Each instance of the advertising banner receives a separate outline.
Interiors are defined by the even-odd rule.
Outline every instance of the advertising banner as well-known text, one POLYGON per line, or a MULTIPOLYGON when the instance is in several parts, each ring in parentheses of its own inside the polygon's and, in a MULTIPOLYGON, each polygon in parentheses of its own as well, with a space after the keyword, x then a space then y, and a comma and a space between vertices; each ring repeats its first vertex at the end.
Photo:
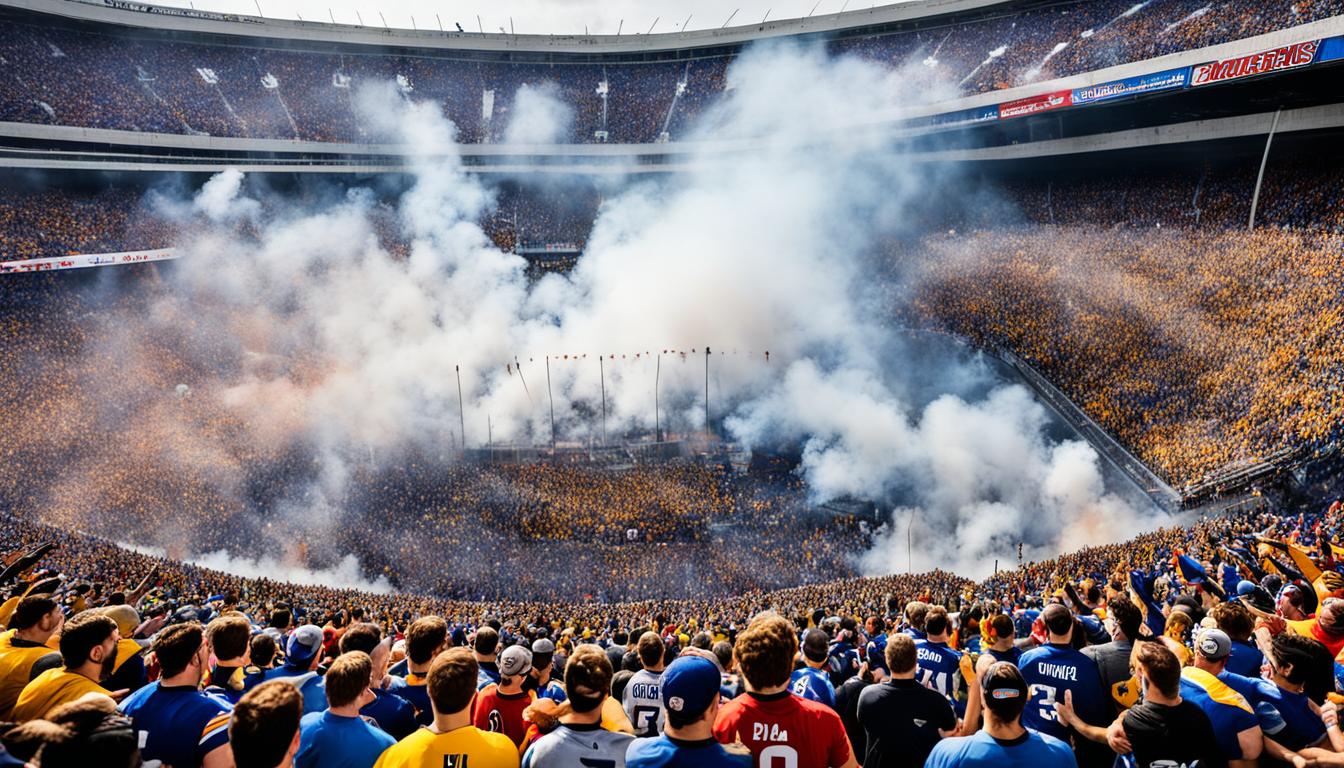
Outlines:
POLYGON ((1189 83, 1191 68, 1186 67, 1135 77, 1127 78, 1077 89, 1072 92, 1072 101, 1075 105, 1099 102, 1114 99, 1159 91, 1183 88, 1189 83))
POLYGON ((1072 105, 1072 91, 1060 91, 1004 103, 999 105, 999 114, 1001 119, 1025 116, 1070 106, 1072 105))
POLYGON ((1206 63, 1194 67, 1191 78, 1191 86, 1201 86, 1224 82, 1255 75, 1305 66, 1313 62, 1320 47, 1321 40, 1310 40, 1238 57, 1206 63))
POLYGON ((113 266, 118 266, 145 262, 169 260, 178 258, 176 250, 171 248, 99 254, 82 254, 59 257, 44 258, 10 261, 0 261, 0 274, 113 266))

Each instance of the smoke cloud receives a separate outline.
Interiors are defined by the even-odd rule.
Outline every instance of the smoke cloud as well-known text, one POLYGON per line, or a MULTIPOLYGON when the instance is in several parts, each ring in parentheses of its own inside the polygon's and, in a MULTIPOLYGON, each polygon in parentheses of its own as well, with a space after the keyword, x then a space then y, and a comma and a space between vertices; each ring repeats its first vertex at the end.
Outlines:
MULTIPOLYGON (((190 326, 189 347, 208 347, 231 362, 188 382, 194 401, 207 400, 228 412, 255 453, 276 454, 299 442, 318 456, 303 488, 270 513, 318 540, 324 526, 338 521, 354 463, 406 449, 443 453, 461 439, 469 447, 494 442, 549 440, 545 360, 548 356, 559 438, 587 440, 600 428, 593 416, 603 383, 596 358, 605 354, 607 406, 614 434, 648 433, 656 423, 683 435, 704 430, 705 365, 709 367, 710 426, 749 447, 802 446, 802 471, 815 502, 855 496, 894 507, 892 523, 860 564, 870 574, 906 568, 906 518, 911 518, 915 569, 938 566, 976 577, 1023 542, 1032 556, 1125 536, 1160 522, 1154 509, 1136 507, 1106 489, 1095 452, 1084 443, 1049 439, 1046 410, 1020 386, 998 386, 975 398, 949 393, 920 404, 911 385, 913 362, 887 325, 900 294, 880 282, 883 242, 911 235, 933 191, 962 183, 953 170, 912 163, 891 140, 861 129, 902 107, 945 98, 954 91, 919 64, 896 71, 802 47, 756 47, 732 66, 728 96, 693 129, 696 143, 748 137, 758 141, 753 151, 724 155, 707 145, 692 158, 692 171, 657 183, 631 183, 605 201, 582 258, 571 274, 528 282, 523 259, 495 248, 476 222, 493 207, 492 192, 462 169, 453 128, 431 104, 409 102, 387 86, 358 93, 372 134, 408 147, 413 181, 395 210, 395 223, 410 245, 404 256, 390 254, 379 236, 374 196, 355 191, 315 212, 261 202, 235 170, 220 174, 202 187, 190 207, 207 221, 185 240, 175 280, 183 303, 166 302, 133 330, 160 336, 190 326), (265 222, 244 238, 236 223, 259 218, 265 222), (459 373, 467 434, 459 435, 459 373), (662 413, 653 410, 656 375, 662 413)), ((519 90, 505 138, 541 144, 567 135, 572 117, 546 85, 519 90)), ((277 574, 276 564, 220 561, 222 567, 277 574)), ((984 379, 983 373, 951 368, 925 379, 984 379)), ((226 473, 217 481, 225 493, 241 481, 226 473)))

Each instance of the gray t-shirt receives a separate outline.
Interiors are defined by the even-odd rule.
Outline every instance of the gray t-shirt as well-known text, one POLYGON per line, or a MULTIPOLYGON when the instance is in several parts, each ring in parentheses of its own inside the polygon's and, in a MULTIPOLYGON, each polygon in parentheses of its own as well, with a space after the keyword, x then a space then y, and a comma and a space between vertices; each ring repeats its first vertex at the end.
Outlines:
POLYGON ((625 688, 623 695, 623 709, 634 728, 636 737, 655 737, 661 735, 664 729, 665 715, 660 692, 661 674, 644 669, 637 672, 631 677, 625 688))
POLYGON ((1090 658, 1097 664, 1104 689, 1110 697, 1114 712, 1118 714, 1136 703, 1139 697, 1139 691, 1131 681, 1130 658, 1134 643, 1127 640, 1123 642, 1116 641, 1083 648, 1082 653, 1090 658))
POLYGON ((627 734, 604 730, 598 724, 586 725, 573 725, 561 724, 557 729, 537 740, 522 757, 521 768, 568 768, 586 765, 600 765, 624 768, 626 751, 634 737, 627 734))

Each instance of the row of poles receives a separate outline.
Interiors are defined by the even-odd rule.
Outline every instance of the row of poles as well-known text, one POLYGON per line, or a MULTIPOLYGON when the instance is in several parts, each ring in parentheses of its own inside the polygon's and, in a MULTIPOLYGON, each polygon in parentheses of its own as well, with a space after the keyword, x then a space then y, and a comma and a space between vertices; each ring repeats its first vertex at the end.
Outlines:
MULTIPOLYGON (((713 439, 710 417, 709 382, 711 348, 706 346, 704 352, 704 413, 706 440, 713 439)), ((554 402, 550 366, 550 355, 545 358, 552 451, 556 445, 557 439, 554 402)), ((658 441, 662 441, 659 389, 662 353, 658 353, 656 362, 654 395, 655 415, 655 433, 658 441)), ((607 411, 604 356, 598 355, 601 392, 602 439, 607 445, 607 411)), ((465 410, 460 365, 455 365, 459 402, 460 446, 465 452, 465 410)), ((514 366, 530 402, 532 398, 523 373, 521 362, 515 356, 514 366)), ((487 414, 488 442, 493 445, 492 420, 487 414)), ((764 355, 769 361, 769 352, 764 355)))

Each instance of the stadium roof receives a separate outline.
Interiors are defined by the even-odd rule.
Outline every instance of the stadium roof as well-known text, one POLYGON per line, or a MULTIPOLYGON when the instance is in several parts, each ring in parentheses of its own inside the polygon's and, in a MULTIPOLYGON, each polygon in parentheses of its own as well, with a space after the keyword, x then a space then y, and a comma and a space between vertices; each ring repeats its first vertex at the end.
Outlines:
POLYGON ((674 33, 606 35, 547 35, 400 29, 269 18, 159 6, 128 0, 0 0, 0 6, 27 10, 80 20, 170 31, 365 45, 452 49, 487 52, 529 52, 583 54, 636 53, 734 45, 765 38, 831 33, 843 30, 901 24, 1006 5, 1023 5, 1018 0, 914 0, 871 8, 799 18, 674 33))

